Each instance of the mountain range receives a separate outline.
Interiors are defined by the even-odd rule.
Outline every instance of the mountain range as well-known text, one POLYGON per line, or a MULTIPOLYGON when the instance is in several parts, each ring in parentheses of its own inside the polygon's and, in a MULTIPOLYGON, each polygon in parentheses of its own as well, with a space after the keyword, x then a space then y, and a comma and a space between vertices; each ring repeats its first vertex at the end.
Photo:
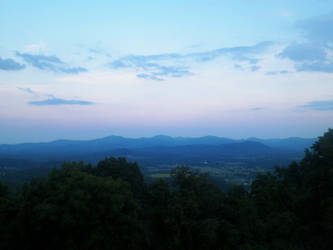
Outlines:
POLYGON ((302 138, 270 139, 265 139, 251 138, 238 140, 213 136, 198 137, 194 138, 188 137, 172 137, 161 135, 148 138, 127 138, 119 136, 111 136, 103 138, 91 140, 60 140, 43 143, 0 144, 0 165, 13 166, 21 165, 26 167, 57 163, 58 165, 63 161, 82 160, 94 163, 108 156, 125 157, 133 161, 136 161, 143 165, 166 164, 198 164, 208 160, 213 161, 220 161, 227 158, 229 159, 252 158, 260 159, 264 158, 269 159, 286 159, 289 161, 302 157, 305 148, 308 148, 317 140, 312 138, 308 139, 302 138))
POLYGON ((261 139, 252 137, 252 138, 238 140, 227 138, 213 136, 197 137, 193 138, 189 137, 172 137, 161 135, 150 137, 151 138, 127 138, 119 136, 110 136, 103 138, 91 140, 59 140, 43 143, 2 144, 0 144, 0 155, 17 155, 29 153, 36 153, 41 154, 46 153, 50 154, 57 153, 57 150, 67 154, 86 153, 93 153, 123 148, 132 149, 138 149, 156 147, 168 147, 194 145, 217 145, 238 143, 247 142, 257 142, 273 148, 289 150, 296 152, 303 152, 305 148, 309 147, 317 140, 314 138, 308 138, 310 139, 293 137, 284 139, 261 139))

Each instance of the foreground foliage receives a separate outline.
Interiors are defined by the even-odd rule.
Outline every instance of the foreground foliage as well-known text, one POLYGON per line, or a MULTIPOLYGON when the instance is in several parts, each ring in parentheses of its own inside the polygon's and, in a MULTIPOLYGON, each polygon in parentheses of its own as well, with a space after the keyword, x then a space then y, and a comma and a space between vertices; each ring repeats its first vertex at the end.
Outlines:
POLYGON ((0 183, 0 249, 162 249, 282 249, 333 249, 333 130, 329 130, 313 146, 311 151, 307 151, 303 160, 299 163, 293 163, 286 169, 277 168, 275 172, 258 176, 252 184, 250 190, 246 190, 242 187, 235 187, 226 192, 221 191, 205 174, 193 171, 187 167, 177 167, 170 173, 171 181, 159 180, 146 184, 136 163, 129 163, 123 158, 108 158, 102 161, 95 167, 80 162, 64 163, 60 169, 54 169, 47 178, 34 180, 27 184, 16 194, 11 194, 6 186, 0 183))

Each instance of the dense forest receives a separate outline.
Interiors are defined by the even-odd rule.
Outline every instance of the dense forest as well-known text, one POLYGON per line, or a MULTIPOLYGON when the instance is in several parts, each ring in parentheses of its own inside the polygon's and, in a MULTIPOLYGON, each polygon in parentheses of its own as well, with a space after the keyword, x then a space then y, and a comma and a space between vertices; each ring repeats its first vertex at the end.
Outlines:
POLYGON ((257 249, 288 249, 292 250, 319 249, 333 249, 333 130, 331 129, 314 143, 310 150, 306 150, 304 158, 299 162, 293 162, 286 168, 276 168, 274 172, 258 175, 249 188, 235 186, 227 191, 222 191, 207 174, 202 173, 185 166, 178 166, 171 171, 170 179, 160 179, 147 183, 136 163, 129 162, 124 158, 107 158, 101 161, 95 166, 81 162, 64 162, 61 168, 54 168, 46 178, 34 179, 15 192, 10 192, 6 185, 0 183, 0 249, 67 249, 75 250, 94 249, 180 249, 186 250, 199 249, 257 249))

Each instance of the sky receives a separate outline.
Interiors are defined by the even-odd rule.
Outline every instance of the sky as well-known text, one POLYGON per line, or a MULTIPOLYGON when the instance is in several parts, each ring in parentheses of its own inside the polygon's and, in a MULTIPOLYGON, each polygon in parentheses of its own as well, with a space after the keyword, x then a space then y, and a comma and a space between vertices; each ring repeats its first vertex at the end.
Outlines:
POLYGON ((333 125, 333 0, 283 0, 277 1, 245 0, 224 1, 220 0, 118 1, 59 0, 55 1, 35 1, 0 0, 0 143, 14 143, 48 141, 59 139, 78 139, 83 140, 113 135, 129 137, 148 137, 160 134, 193 137, 209 135, 234 138, 257 137, 261 138, 318 137, 333 125))

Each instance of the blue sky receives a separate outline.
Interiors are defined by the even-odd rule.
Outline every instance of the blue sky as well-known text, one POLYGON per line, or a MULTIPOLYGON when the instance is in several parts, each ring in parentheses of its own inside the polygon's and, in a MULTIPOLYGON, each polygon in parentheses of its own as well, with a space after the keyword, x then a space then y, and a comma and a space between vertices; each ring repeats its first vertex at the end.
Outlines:
POLYGON ((0 143, 16 143, 30 141, 47 141, 57 139, 86 139, 105 136, 113 134, 131 137, 150 136, 160 134, 175 136, 194 136, 213 135, 236 138, 257 137, 263 138, 296 136, 305 137, 317 137, 333 125, 333 28, 333 2, 328 0, 278 1, 245 0, 231 1, 95 1, 30 1, 0 0, 0 143))

